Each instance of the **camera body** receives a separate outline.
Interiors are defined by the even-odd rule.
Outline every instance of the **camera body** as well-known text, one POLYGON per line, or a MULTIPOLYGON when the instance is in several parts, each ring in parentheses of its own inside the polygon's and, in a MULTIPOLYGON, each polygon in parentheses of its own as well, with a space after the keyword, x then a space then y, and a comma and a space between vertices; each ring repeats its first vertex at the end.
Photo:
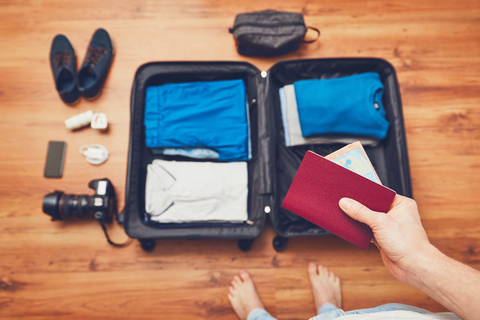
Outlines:
POLYGON ((93 196, 85 195, 81 195, 65 194, 61 191, 56 191, 45 196, 43 200, 43 211, 52 217, 52 221, 68 219, 73 217, 82 218, 88 215, 93 215, 94 218, 101 222, 111 222, 113 215, 117 213, 117 201, 114 187, 110 180, 106 179, 91 180, 88 186, 96 192, 93 196))

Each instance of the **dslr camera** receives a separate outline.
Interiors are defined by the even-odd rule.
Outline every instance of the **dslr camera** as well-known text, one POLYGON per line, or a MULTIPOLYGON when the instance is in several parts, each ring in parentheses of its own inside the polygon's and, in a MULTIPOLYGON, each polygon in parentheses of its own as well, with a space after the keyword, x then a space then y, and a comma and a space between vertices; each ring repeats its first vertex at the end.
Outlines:
POLYGON ((82 218, 93 215, 93 217, 103 224, 103 222, 110 222, 114 214, 117 215, 117 201, 114 187, 110 180, 106 179, 93 180, 87 185, 96 192, 93 196, 85 195, 64 194, 62 191, 56 191, 45 196, 43 200, 43 212, 52 217, 52 221, 68 219, 75 217, 82 218))

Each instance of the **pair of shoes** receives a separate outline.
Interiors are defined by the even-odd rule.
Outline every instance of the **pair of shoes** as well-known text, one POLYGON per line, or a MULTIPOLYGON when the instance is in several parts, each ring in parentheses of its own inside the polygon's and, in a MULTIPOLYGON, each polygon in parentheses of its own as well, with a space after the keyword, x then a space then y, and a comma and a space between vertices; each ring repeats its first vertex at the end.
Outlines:
POLYGON ((76 72, 76 57, 74 49, 68 39, 63 35, 57 35, 53 40, 50 55, 50 60, 57 91, 64 102, 68 104, 73 104, 77 102, 81 95, 90 99, 96 98, 99 94, 102 88, 110 67, 113 56, 113 47, 111 39, 107 31, 103 29, 97 29, 91 40, 83 63, 77 75, 76 72))

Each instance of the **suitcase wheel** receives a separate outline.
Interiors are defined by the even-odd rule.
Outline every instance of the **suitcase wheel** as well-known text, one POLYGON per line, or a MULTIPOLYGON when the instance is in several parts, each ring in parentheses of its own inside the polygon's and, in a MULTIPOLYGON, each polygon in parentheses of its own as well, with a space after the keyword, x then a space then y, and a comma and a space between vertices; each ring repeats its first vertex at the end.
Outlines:
POLYGON ((150 252, 155 248, 156 244, 155 240, 153 239, 141 239, 140 242, 141 247, 144 251, 149 252, 150 252))
POLYGON ((251 250, 254 240, 255 239, 241 239, 239 240, 238 241, 238 246, 241 251, 246 252, 250 250, 251 250))
POLYGON ((281 236, 276 236, 273 240, 273 242, 272 243, 275 250, 275 251, 280 252, 285 250, 289 239, 281 236))

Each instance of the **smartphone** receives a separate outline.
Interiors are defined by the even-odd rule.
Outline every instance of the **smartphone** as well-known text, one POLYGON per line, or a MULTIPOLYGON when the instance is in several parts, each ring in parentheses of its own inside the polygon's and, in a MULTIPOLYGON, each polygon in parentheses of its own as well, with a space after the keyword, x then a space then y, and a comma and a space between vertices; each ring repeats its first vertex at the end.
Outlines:
POLYGON ((48 149, 45 167, 44 176, 48 178, 61 178, 63 173, 63 169, 65 153, 66 149, 66 142, 60 141, 50 141, 48 145, 48 149))

